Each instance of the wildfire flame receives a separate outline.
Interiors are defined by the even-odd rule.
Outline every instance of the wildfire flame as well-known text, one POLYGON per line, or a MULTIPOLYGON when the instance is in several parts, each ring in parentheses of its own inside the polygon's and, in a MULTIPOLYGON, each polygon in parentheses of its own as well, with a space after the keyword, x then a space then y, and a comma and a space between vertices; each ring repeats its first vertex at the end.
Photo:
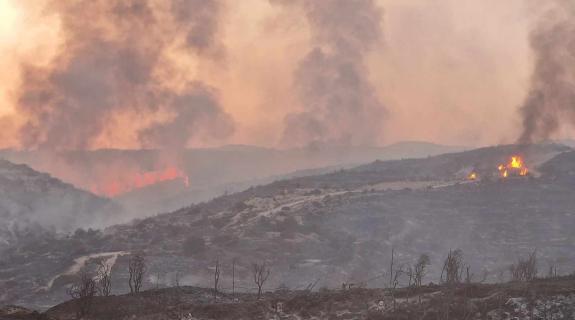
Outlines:
POLYGON ((189 187, 189 177, 182 171, 175 167, 168 167, 162 170, 161 170, 129 174, 123 177, 118 177, 114 180, 105 182, 100 185, 95 186, 91 188, 91 191, 96 194, 102 195, 108 197, 114 197, 133 190, 143 188, 160 182, 181 179, 186 187, 189 187))
POLYGON ((523 166, 523 162, 521 158, 517 156, 513 156, 509 165, 513 168, 522 168, 523 166))
POLYGON ((476 172, 472 172, 468 175, 468 179, 471 180, 476 180, 478 177, 476 172))
POLYGON ((523 160, 520 156, 512 156, 508 164, 501 164, 497 167, 501 177, 506 178, 511 174, 522 176, 526 176, 529 171, 525 166, 523 160))

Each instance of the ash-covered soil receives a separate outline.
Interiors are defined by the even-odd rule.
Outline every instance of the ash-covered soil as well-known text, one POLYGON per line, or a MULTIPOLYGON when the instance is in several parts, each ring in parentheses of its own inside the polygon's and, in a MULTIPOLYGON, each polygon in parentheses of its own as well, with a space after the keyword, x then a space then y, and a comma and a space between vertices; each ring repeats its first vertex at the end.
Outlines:
MULTIPOLYGON (((220 294, 215 301, 212 290, 192 287, 186 287, 152 290, 137 294, 94 298, 90 311, 83 319, 102 320, 140 319, 144 320, 177 319, 244 319, 248 320, 288 319, 292 320, 309 319, 410 319, 432 320, 441 319, 571 319, 575 318, 575 278, 571 276, 522 282, 499 284, 462 284, 450 286, 429 285, 419 288, 403 288, 395 290, 358 288, 311 291, 285 291, 267 292, 259 301, 254 294, 220 294)), ((29 313, 27 317, 5 319, 42 319, 61 320, 76 319, 77 302, 69 301, 53 308, 42 314, 29 313)))

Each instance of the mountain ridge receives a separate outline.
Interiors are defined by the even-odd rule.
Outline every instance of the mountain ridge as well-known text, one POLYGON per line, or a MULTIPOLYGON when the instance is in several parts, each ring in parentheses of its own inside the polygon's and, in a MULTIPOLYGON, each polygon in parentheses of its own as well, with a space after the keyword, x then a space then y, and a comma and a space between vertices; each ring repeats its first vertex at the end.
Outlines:
POLYGON ((0 214, 3 220, 1 227, 5 243, 20 230, 35 227, 43 228, 47 230, 64 233, 73 231, 80 227, 96 227, 103 226, 102 222, 110 218, 112 214, 119 212, 120 208, 110 200, 101 198, 86 191, 78 189, 72 185, 64 182, 46 173, 39 172, 23 164, 15 164, 0 158, 0 214))

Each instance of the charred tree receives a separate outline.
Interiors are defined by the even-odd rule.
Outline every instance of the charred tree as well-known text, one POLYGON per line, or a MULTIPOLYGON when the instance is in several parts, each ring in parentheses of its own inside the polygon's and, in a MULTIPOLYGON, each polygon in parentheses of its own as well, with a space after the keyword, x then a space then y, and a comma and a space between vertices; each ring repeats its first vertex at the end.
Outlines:
POLYGON ((98 288, 101 296, 110 296, 111 292, 112 285, 111 276, 111 266, 104 261, 100 261, 98 264, 97 275, 98 288))
POLYGON ((401 264, 399 267, 394 270, 392 268, 393 279, 392 277, 392 282, 391 291, 393 302, 393 310, 395 313, 396 307, 396 299, 395 292, 399 284, 401 276, 403 275, 405 271, 403 266, 401 264))
POLYGON ((139 293, 142 287, 145 273, 146 273, 146 264, 145 259, 143 255, 138 253, 139 254, 132 255, 129 261, 129 285, 131 293, 139 293))
POLYGON ((538 271, 537 266, 537 261, 536 250, 529 255, 528 259, 519 259, 516 264, 512 264, 509 269, 511 276, 512 281, 529 281, 534 280, 537 276, 538 271))
POLYGON ((450 250, 450 251, 446 259, 445 259, 441 275, 441 282, 449 286, 459 284, 461 281, 464 264, 463 261, 463 252, 459 249, 455 250, 450 250))
POLYGON ((552 279, 556 279, 558 276, 557 266, 554 264, 550 264, 548 272, 548 278, 552 279))
POLYGON ((459 285, 463 276, 464 268, 463 253, 461 249, 450 250, 450 251, 444 262, 441 274, 440 281, 445 286, 443 294, 443 301, 442 306, 441 319, 449 320, 450 316, 451 308, 454 298, 457 285, 459 285))
POLYGON ((421 254, 416 263, 413 267, 413 271, 414 285, 418 293, 419 304, 420 302, 421 304, 421 293, 420 293, 423 281, 424 278, 427 273, 427 269, 430 264, 430 259, 428 255, 424 254, 421 254))
POLYGON ((235 257, 232 261, 232 297, 235 298, 235 268, 237 260, 235 257))
POLYGON ((264 285, 268 278, 270 274, 270 269, 266 264, 265 262, 264 262, 260 264, 256 263, 253 264, 253 270, 252 268, 254 282, 257 286, 258 287, 258 291, 257 298, 259 299, 261 298, 262 290, 263 285, 264 285))
POLYGON ((220 265, 219 259, 216 259, 214 273, 214 302, 217 301, 218 290, 220 277, 221 270, 220 265))
POLYGON ((92 275, 87 272, 83 271, 79 276, 77 280, 72 286, 68 288, 67 292, 70 297, 75 301, 77 307, 76 312, 77 318, 82 318, 87 315, 88 315, 92 307, 93 299, 97 292, 97 285, 96 281, 92 275))
POLYGON ((390 266, 390 270, 389 287, 391 288, 393 284, 394 274, 394 248, 392 248, 391 259, 390 266))

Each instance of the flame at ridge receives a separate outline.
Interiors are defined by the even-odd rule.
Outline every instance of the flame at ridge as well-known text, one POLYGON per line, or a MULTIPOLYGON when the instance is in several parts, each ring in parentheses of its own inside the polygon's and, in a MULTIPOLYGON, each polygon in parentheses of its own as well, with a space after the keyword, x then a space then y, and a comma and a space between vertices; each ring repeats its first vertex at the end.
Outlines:
POLYGON ((522 168, 523 166, 523 162, 521 158, 517 156, 513 156, 509 165, 510 167, 515 168, 522 168))
POLYGON ((509 163, 505 164, 499 164, 498 169, 502 178, 506 178, 511 175, 518 176, 526 176, 530 171, 525 167, 523 159, 519 156, 511 156, 509 163))

